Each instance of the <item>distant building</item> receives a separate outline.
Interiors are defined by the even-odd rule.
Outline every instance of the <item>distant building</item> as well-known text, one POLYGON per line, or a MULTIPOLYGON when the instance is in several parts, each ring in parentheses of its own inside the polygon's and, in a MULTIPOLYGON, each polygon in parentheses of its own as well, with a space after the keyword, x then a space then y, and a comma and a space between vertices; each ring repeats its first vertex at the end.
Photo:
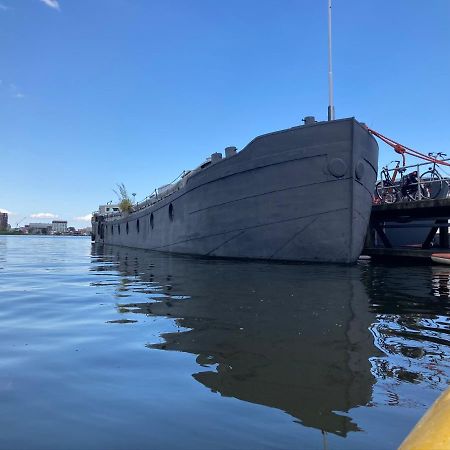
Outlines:
POLYGON ((86 227, 77 230, 77 233, 81 235, 90 235, 90 234, 92 231, 92 227, 86 227))
POLYGON ((67 221, 61 221, 56 220, 52 221, 52 232, 55 233, 66 233, 67 231, 67 221))
POLYGON ((52 224, 46 223, 30 223, 28 227, 29 233, 32 234, 50 234, 52 231, 52 224))
POLYGON ((8 213, 0 213, 0 230, 7 230, 8 228, 8 213))

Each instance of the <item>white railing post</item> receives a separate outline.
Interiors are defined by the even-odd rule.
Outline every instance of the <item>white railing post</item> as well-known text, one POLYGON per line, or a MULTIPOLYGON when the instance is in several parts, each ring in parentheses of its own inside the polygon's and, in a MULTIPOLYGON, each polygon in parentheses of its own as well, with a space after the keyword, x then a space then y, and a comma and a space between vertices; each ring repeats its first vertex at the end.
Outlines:
POLYGON ((418 200, 421 200, 422 198, 421 186, 420 181, 419 164, 417 164, 417 180, 418 196, 418 200))

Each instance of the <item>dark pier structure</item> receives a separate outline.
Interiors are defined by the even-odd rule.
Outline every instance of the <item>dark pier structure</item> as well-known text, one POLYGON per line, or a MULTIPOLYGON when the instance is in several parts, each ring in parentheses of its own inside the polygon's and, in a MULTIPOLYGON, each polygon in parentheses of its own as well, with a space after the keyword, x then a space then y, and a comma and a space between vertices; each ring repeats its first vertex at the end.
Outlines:
POLYGON ((373 205, 369 227, 364 248, 362 254, 381 259, 408 259, 412 261, 422 262, 431 261, 431 253, 450 253, 449 240, 450 198, 426 200, 373 205))

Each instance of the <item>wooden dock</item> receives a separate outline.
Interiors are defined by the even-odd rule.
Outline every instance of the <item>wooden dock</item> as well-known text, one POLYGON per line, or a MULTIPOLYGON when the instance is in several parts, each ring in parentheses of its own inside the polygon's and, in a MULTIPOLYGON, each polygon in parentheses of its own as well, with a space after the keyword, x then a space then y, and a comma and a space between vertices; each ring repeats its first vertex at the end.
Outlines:
POLYGON ((445 199, 410 201, 388 204, 373 205, 369 227, 364 248, 362 254, 370 256, 374 258, 392 260, 400 259, 424 263, 431 262, 431 253, 449 253, 449 239, 450 197, 445 199), (411 235, 411 243, 399 245, 389 236, 389 231, 399 229, 404 239, 411 235), (413 236, 413 230, 416 232, 422 230, 423 237, 417 243, 413 236))

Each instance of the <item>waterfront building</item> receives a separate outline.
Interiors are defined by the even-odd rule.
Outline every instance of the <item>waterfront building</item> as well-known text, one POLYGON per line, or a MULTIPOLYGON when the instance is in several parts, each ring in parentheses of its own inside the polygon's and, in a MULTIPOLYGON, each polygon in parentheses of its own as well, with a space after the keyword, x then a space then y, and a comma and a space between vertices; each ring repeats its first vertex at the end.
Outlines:
POLYGON ((52 220, 52 232, 55 233, 66 233, 67 231, 67 221, 54 220, 53 222, 52 220))
POLYGON ((0 212, 0 230, 7 230, 8 228, 8 213, 0 212))
POLYGON ((29 233, 32 234, 50 234, 52 230, 52 224, 48 223, 30 223, 28 227, 29 233))

